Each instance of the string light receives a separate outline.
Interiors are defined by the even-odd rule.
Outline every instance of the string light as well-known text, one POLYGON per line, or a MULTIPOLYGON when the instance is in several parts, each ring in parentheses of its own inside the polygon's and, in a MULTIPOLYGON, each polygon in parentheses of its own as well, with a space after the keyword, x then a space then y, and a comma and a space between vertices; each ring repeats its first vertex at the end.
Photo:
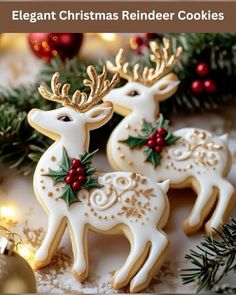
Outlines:
POLYGON ((102 39, 105 41, 111 42, 115 40, 116 38, 116 34, 114 33, 99 33, 99 35, 101 38, 102 39))

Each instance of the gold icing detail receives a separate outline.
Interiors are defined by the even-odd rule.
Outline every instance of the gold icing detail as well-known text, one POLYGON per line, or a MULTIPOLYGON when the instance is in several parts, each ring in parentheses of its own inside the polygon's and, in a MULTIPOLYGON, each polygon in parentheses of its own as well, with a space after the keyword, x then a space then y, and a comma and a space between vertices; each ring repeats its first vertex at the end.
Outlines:
MULTIPOLYGON (((189 159, 193 159, 194 163, 201 166, 208 167, 215 167, 219 162, 219 156, 218 151, 224 148, 222 145, 214 143, 214 139, 212 135, 208 136, 205 131, 201 131, 194 129, 191 135, 190 133, 190 139, 192 136, 192 142, 185 138, 183 138, 179 141, 186 149, 178 156, 171 155, 173 156, 171 157, 177 161, 185 161, 189 159)), ((187 170, 192 168, 191 164, 187 166, 187 170)), ((178 147, 175 149, 173 154, 177 152, 178 147)))
POLYGON ((125 157, 125 156, 122 152, 120 155, 121 160, 122 159, 126 158, 125 157))
POLYGON ((54 196, 53 195, 53 194, 50 190, 47 195, 50 197, 54 196))
POLYGON ((56 156, 52 156, 51 159, 51 161, 56 161, 56 156))
POLYGON ((132 165, 133 163, 130 159, 128 162, 129 165, 132 165))

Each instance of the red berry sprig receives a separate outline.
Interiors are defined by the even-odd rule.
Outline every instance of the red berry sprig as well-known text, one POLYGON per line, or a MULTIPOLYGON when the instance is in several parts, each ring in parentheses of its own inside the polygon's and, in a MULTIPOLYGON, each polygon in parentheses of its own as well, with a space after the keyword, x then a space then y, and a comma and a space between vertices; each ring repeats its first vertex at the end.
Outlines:
POLYGON ((68 186, 69 185, 76 191, 80 190, 83 184, 86 180, 85 168, 83 166, 80 160, 78 159, 73 159, 71 162, 71 169, 67 172, 67 176, 65 178, 65 182, 68 186))
POLYGON ((146 145, 150 148, 154 150, 158 153, 161 153, 164 146, 166 145, 165 140, 165 136, 167 135, 168 131, 164 128, 158 128, 154 133, 150 134, 146 143, 146 145))
POLYGON ((201 62, 196 65, 195 70, 196 74, 206 80, 197 79, 191 82, 191 90, 193 93, 198 95, 203 93, 205 92, 211 94, 215 93, 217 89, 217 86, 214 80, 210 79, 206 79, 210 71, 209 66, 208 64, 204 62, 201 62))

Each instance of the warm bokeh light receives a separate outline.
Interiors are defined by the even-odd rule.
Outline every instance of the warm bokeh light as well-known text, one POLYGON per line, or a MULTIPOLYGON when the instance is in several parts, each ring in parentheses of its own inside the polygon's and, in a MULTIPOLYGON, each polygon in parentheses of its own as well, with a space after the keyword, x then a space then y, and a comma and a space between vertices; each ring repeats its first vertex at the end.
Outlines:
POLYGON ((22 243, 23 244, 19 244, 17 248, 17 253, 30 263, 33 261, 34 255, 34 251, 31 247, 27 245, 22 243))
POLYGON ((116 38, 116 34, 114 33, 100 33, 99 35, 104 41, 108 41, 111 42, 115 40, 116 38))

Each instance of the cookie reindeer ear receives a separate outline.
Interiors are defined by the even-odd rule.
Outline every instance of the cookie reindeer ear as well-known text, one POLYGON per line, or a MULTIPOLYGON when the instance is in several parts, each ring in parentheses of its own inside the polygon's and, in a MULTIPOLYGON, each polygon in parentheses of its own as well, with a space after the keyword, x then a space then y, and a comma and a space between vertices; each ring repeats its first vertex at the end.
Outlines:
POLYGON ((175 93, 180 82, 175 74, 171 73, 155 83, 151 88, 152 91, 154 96, 157 101, 162 101, 168 98, 175 93))
POLYGON ((86 122, 90 124, 94 124, 94 126, 98 127, 103 125, 108 121, 109 121, 112 116, 113 112, 113 106, 111 102, 104 102, 92 108, 85 113, 86 115, 86 122))
POLYGON ((170 180, 169 179, 162 182, 163 183, 158 183, 159 187, 160 186, 164 193, 167 193, 168 189, 169 191, 170 180))

